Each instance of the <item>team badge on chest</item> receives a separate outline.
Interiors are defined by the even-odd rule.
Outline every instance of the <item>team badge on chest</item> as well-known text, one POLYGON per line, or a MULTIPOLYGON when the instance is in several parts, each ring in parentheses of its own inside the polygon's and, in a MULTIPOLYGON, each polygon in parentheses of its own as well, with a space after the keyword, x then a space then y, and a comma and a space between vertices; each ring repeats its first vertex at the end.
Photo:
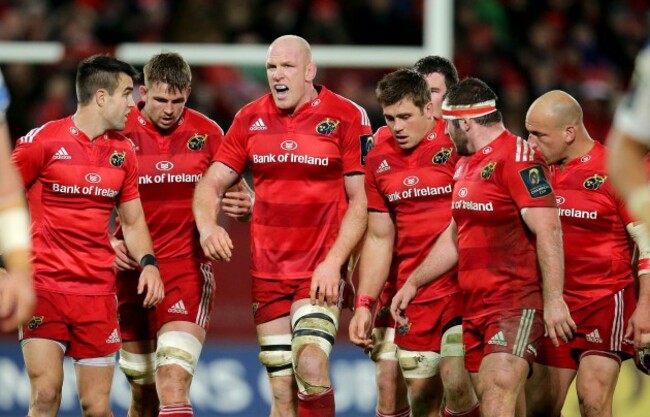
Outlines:
POLYGON ((496 162, 492 161, 491 160, 481 171, 481 178, 486 180, 490 178, 494 171, 496 166, 496 162))
POLYGON ((432 159, 433 164, 443 164, 447 162, 450 157, 452 153, 452 149, 450 148, 446 148, 442 147, 441 150, 436 153, 432 159))
POLYGON ((595 174, 592 176, 587 178, 583 183, 584 188, 588 189, 589 190, 595 190, 599 188, 604 184, 607 179, 607 176, 601 176, 597 174, 595 174))
POLYGON ((125 158, 126 152, 123 152, 113 151, 109 159, 110 164, 116 167, 122 167, 125 161, 125 158))
POLYGON ((193 151, 197 151, 203 149, 207 139, 207 135, 194 134, 188 141, 187 144, 188 149, 189 149, 193 151))
POLYGON ((317 125, 316 130, 319 134, 326 135, 330 135, 335 131, 337 127, 340 123, 340 121, 329 119, 331 118, 327 118, 323 121, 322 121, 317 125))

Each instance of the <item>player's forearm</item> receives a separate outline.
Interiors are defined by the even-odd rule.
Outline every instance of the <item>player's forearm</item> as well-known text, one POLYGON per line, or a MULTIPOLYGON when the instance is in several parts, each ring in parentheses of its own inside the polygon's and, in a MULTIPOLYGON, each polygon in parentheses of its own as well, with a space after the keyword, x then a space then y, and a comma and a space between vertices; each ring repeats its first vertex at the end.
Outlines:
POLYGON ((221 199, 215 185, 210 181, 208 176, 206 176, 198 182, 194 192, 193 203, 193 212, 196 224, 200 234, 204 236, 206 229, 208 229, 215 226, 221 203, 221 199))
POLYGON ((433 282, 457 265, 458 261, 458 252, 456 243, 446 231, 445 231, 434 244, 430 252, 424 260, 408 278, 408 282, 418 288, 433 282))
POLYGON ((383 287, 387 280, 389 275, 393 252, 393 247, 392 240, 388 239, 384 239, 368 235, 364 240, 359 263, 359 279, 358 294, 367 295, 377 299, 380 294, 383 287))
POLYGON ((561 227, 558 220, 557 224, 552 224, 537 231, 537 254, 542 276, 543 296, 545 301, 556 298, 561 298, 563 293, 564 283, 564 262, 563 247, 561 227))
POLYGON ((350 201, 348 208, 342 220, 338 235, 332 247, 327 254, 326 261, 330 261, 342 266, 349 258, 351 254, 363 236, 366 229, 368 216, 367 211, 367 203, 364 195, 350 201))
POLYGON ((152 241, 148 227, 146 223, 144 213, 139 199, 120 205, 119 214, 125 243, 132 258, 139 262, 146 254, 154 254, 154 250, 152 241))

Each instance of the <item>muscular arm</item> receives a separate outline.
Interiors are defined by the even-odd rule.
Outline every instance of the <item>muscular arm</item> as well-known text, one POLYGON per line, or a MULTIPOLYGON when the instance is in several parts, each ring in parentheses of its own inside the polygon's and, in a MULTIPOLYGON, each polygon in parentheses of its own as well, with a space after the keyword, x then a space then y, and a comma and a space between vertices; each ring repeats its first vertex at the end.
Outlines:
MULTIPOLYGON (((119 204, 118 209, 125 242, 130 254, 137 260, 141 260, 145 255, 154 253, 153 246, 148 227, 145 221, 145 218, 140 199, 135 199, 119 204)), ((152 306, 158 304, 164 298, 164 289, 157 266, 148 265, 143 267, 138 286, 138 294, 142 293, 146 287, 147 292, 144 302, 144 306, 152 306)))
POLYGON ((329 305, 336 305, 339 295, 340 268, 347 262, 351 254, 365 232, 367 223, 367 201, 364 186, 364 175, 346 175, 344 178, 345 188, 348 200, 348 207, 345 213, 336 239, 332 247, 329 251, 324 261, 319 264, 314 271, 310 291, 310 297, 313 304, 317 300, 322 305, 325 301, 329 305))
MULTIPOLYGON (((359 295, 364 296, 370 296, 373 300, 377 299, 389 275, 393 252, 393 245, 395 237, 395 227, 389 213, 381 212, 370 212, 368 216, 368 227, 361 251, 359 278, 359 295)), ((354 314, 349 326, 349 335, 351 342, 364 348, 371 348, 372 342, 370 335, 372 324, 372 314, 373 306, 365 304, 356 306, 354 314)))
POLYGON ((393 252, 393 245, 395 237, 395 227, 389 213, 377 212, 370 212, 368 216, 368 228, 361 251, 361 255, 359 263, 359 285, 358 290, 359 294, 368 295, 376 299, 379 295, 389 275, 393 252))
POLYGON ((405 322, 402 313, 415 296, 419 288, 429 283, 434 281, 455 266, 458 262, 457 233, 457 227, 453 218, 449 225, 438 238, 434 244, 431 250, 425 259, 408 278, 401 289, 396 294, 391 304, 391 313, 396 321, 405 322))
POLYGON ((196 186, 193 201, 193 211, 200 237, 202 247, 206 256, 215 261, 224 260, 229 261, 232 254, 233 245, 226 231, 221 227, 217 225, 217 218, 221 205, 222 199, 227 189, 236 182, 240 175, 223 163, 217 162, 212 164, 206 173, 196 186))
POLYGON ((226 215, 233 218, 239 222, 244 223, 250 222, 252 215, 254 200, 254 192, 243 177, 239 182, 234 186, 228 189, 221 200, 221 209, 226 215))
POLYGON ((648 191, 648 176, 644 159, 649 150, 646 145, 638 142, 628 135, 614 128, 608 140, 611 148, 608 158, 608 166, 611 179, 622 197, 626 200, 628 207, 636 216, 647 224, 650 224, 650 191, 648 191))
POLYGON ((542 275, 542 289, 544 305, 544 316, 546 327, 546 332, 556 346, 560 345, 557 339, 559 337, 566 341, 572 337, 572 333, 577 328, 570 316, 568 308, 563 298, 564 278, 564 260, 562 234, 561 225, 556 207, 532 207, 526 209, 523 218, 527 226, 536 236, 536 245, 538 261, 542 275))

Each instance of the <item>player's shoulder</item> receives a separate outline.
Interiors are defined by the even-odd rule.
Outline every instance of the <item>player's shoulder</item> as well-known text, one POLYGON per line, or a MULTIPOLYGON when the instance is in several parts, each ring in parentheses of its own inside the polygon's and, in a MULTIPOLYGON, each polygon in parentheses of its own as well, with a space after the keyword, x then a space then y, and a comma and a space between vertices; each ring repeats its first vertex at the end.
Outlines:
POLYGON ((45 143, 51 140, 60 140, 72 134, 79 134, 79 132, 71 121, 70 117, 69 117, 48 122, 41 126, 32 129, 23 136, 18 139, 16 143, 18 145, 22 145, 34 143, 45 143))
POLYGON ((133 141, 129 137, 125 135, 123 131, 116 131, 112 130, 105 133, 105 138, 108 142, 110 146, 120 151, 124 151, 128 153, 135 153, 135 145, 133 141))
POLYGON ((189 125, 198 129, 205 130, 216 130, 223 133, 223 130, 219 124, 215 121, 206 115, 196 110, 186 107, 184 115, 185 121, 189 125))
POLYGON ((366 161, 366 164, 368 168, 376 164, 378 164, 389 154, 394 153, 393 138, 389 128, 385 126, 381 126, 373 135, 373 148, 369 150, 366 161))
POLYGON ((487 155, 491 149, 494 153, 494 156, 502 160, 507 164, 526 165, 533 163, 541 163, 546 164, 540 151, 532 147, 525 139, 506 130, 495 142, 483 148, 482 152, 487 155))
POLYGON ((320 90, 319 98, 325 105, 333 108, 342 119, 353 119, 360 118, 362 124, 370 126, 370 121, 366 109, 354 101, 330 90, 323 86, 319 86, 320 90))

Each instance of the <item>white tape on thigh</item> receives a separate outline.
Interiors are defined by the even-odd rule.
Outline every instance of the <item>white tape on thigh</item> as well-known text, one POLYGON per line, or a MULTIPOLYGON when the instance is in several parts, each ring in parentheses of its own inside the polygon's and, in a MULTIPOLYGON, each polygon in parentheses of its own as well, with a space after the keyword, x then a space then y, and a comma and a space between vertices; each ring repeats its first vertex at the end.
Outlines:
POLYGON ((265 366, 270 377, 287 376, 293 375, 292 361, 291 342, 292 337, 289 333, 282 335, 275 335, 259 336, 258 340, 261 350, 258 356, 260 363, 265 366))
POLYGON ((73 358, 73 363, 76 365, 90 366, 97 367, 114 367, 116 360, 116 356, 115 352, 110 354, 103 357, 85 358, 77 359, 73 358))
POLYGON ((128 352, 121 348, 118 364, 127 379, 131 382, 138 385, 151 384, 155 383, 155 362, 156 356, 155 352, 141 354, 128 352))
POLYGON ((439 373, 439 364, 441 356, 438 353, 429 351, 411 351, 402 349, 398 349, 397 355, 400 367, 405 378, 410 379, 420 379, 433 377, 439 373))
POLYGON ((171 331, 162 334, 158 338, 158 345, 156 355, 156 369, 162 366, 174 364, 180 366, 193 376, 202 348, 201 342, 194 336, 188 333, 180 331, 171 331))
POLYGON ((441 357, 464 357, 464 350, 462 329, 462 325, 455 325, 446 330, 442 337, 441 344, 441 357))
POLYGON ((394 328, 378 327, 372 330, 373 349, 370 351, 369 356, 372 361, 376 362, 380 360, 397 360, 397 347, 394 342, 395 332, 394 328))

